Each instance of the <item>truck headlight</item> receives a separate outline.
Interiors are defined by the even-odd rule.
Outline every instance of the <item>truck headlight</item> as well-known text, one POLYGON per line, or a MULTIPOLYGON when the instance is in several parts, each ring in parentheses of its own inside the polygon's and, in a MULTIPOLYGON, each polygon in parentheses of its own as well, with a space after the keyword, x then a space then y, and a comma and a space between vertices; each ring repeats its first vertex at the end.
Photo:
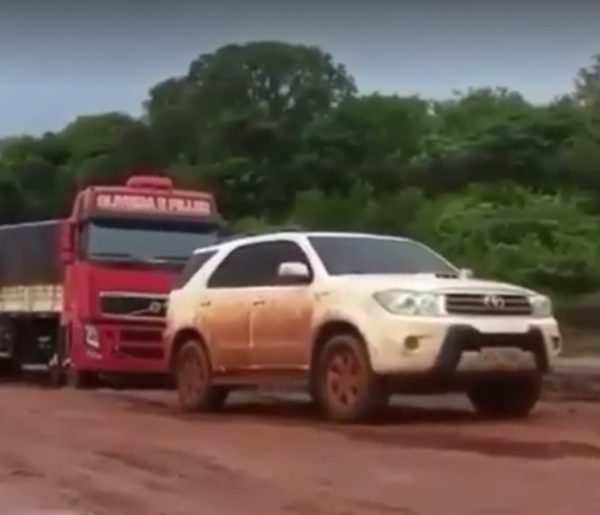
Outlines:
POLYGON ((437 316, 442 314, 442 300, 441 295, 430 293, 399 290, 386 290, 374 294, 374 298, 383 308, 391 313, 398 315, 427 316, 437 316))
POLYGON ((547 296, 541 295, 533 295, 529 297, 529 301, 532 309, 532 315, 535 317, 543 318, 552 316, 553 312, 551 300, 547 296))
POLYGON ((86 325, 84 328, 84 332, 85 344, 90 347, 94 349, 100 349, 100 342, 98 329, 92 325, 86 325))

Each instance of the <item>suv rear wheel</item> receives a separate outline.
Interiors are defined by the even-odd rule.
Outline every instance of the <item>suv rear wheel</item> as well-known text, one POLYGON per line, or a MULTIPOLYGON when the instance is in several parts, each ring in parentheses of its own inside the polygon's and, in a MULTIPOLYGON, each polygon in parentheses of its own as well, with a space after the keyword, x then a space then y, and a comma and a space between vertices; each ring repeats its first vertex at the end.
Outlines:
POLYGON ((173 371, 178 393, 179 403, 184 410, 189 412, 198 411, 214 411, 223 407, 226 401, 228 391, 225 387, 212 385, 212 371, 209 357, 203 345, 198 340, 190 340, 181 347, 175 358, 173 371))
POLYGON ((534 376, 503 378, 484 381, 474 386, 468 393, 469 398, 478 413, 484 416, 498 418, 524 418, 528 416, 541 396, 542 379, 540 374, 534 376))
POLYGON ((360 338, 352 334, 339 334, 332 337, 326 342, 317 358, 314 385, 314 394, 319 407, 331 421, 345 423, 355 423, 367 420, 373 416, 375 412, 386 404, 387 396, 382 392, 376 376, 371 368, 368 356, 363 343, 360 338))

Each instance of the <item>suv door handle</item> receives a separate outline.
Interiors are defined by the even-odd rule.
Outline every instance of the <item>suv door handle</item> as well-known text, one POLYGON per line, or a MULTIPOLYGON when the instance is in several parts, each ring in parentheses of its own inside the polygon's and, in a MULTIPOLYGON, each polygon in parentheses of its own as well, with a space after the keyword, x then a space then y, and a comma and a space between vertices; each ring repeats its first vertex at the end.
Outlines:
POLYGON ((202 301, 200 304, 201 307, 209 307, 211 305, 211 301, 202 301))
POLYGON ((252 303, 254 306, 258 306, 263 305, 267 302, 263 299, 254 299, 252 303))

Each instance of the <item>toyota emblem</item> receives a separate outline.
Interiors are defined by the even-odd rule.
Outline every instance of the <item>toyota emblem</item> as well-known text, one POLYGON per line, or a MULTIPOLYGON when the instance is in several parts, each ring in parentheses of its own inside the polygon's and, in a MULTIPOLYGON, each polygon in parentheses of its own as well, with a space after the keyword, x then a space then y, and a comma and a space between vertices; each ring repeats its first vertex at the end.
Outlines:
POLYGON ((501 296, 493 295, 486 295, 483 300, 484 305, 489 308, 498 310, 503 309, 505 305, 505 301, 501 296))

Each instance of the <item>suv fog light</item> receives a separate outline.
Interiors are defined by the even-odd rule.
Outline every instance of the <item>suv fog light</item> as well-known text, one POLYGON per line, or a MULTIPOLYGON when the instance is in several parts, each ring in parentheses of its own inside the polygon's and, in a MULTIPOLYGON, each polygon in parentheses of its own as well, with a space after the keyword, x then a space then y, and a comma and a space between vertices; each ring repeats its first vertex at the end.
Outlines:
POLYGON ((409 351, 413 351, 417 350, 420 346, 420 338, 417 336, 407 336, 404 341, 404 345, 405 349, 409 351))

